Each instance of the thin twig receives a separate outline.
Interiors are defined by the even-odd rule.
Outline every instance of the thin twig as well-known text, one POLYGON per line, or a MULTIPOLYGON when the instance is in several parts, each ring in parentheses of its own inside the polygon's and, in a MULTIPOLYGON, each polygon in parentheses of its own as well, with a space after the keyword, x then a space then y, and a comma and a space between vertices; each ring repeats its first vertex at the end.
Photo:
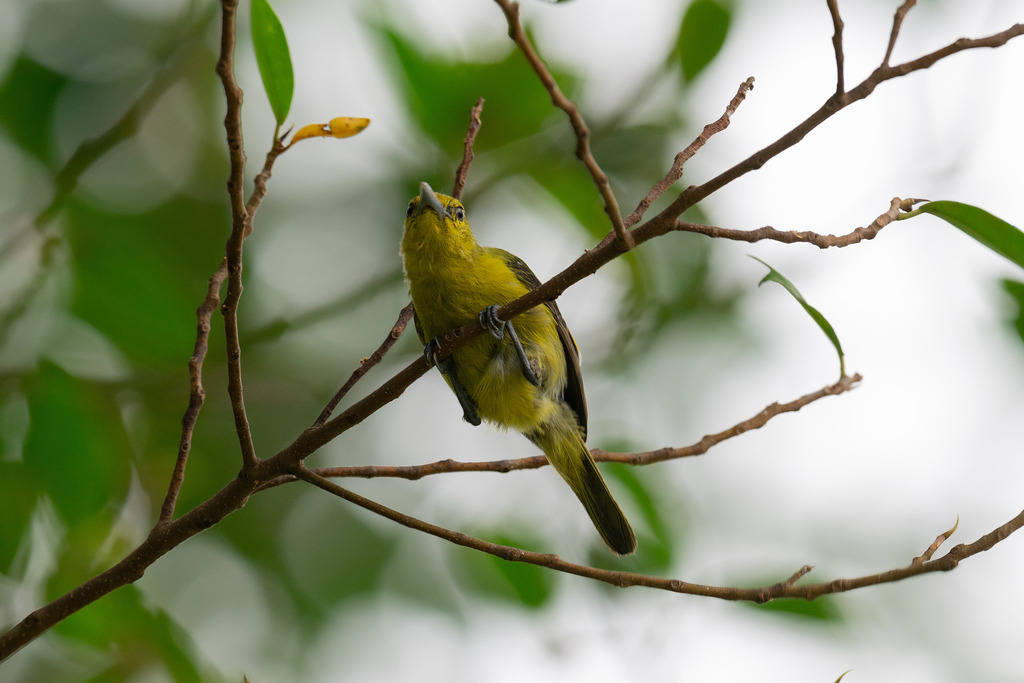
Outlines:
POLYGON ((837 78, 836 79, 836 94, 841 95, 845 92, 844 75, 844 64, 843 35, 844 23, 841 18, 838 6, 838 0, 827 0, 828 8, 833 22, 834 32, 832 40, 835 58, 837 78))
MULTIPOLYGON (((241 508, 261 483, 296 471, 296 465, 318 448, 403 392, 410 383, 428 370, 425 359, 418 358, 365 399, 317 429, 306 430, 292 444, 268 460, 258 460, 203 503, 168 524, 156 526, 146 540, 119 563, 36 610, 0 636, 0 662, 63 619, 118 588, 138 580, 155 561, 191 537, 220 522, 226 515, 241 508)), ((898 569, 853 579, 839 579, 826 583, 799 585, 778 584, 755 589, 721 589, 657 577, 595 569, 567 563, 552 555, 542 555, 497 545, 492 554, 506 559, 523 561, 617 585, 644 585, 672 591, 762 602, 780 597, 812 599, 818 596, 898 580, 931 572, 953 570, 961 560, 990 549, 1024 525, 1024 511, 971 544, 955 546, 940 558, 898 569)), ((833 96, 817 111, 783 137, 703 185, 686 189, 662 214, 631 231, 639 243, 670 232, 681 212, 731 181, 760 166, 804 137, 809 131, 847 105, 864 98, 880 83, 923 68, 957 52, 980 47, 997 47, 1024 33, 1024 25, 1018 24, 1005 31, 978 39, 962 39, 905 64, 878 69, 856 88, 840 97, 833 96)), ((554 297, 616 257, 621 252, 610 243, 590 250, 552 279, 496 312, 505 320, 554 297)), ((226 122, 232 166, 240 159, 244 163, 240 136, 232 135, 232 100, 241 96, 229 87, 234 77, 223 76, 230 110, 226 122)), ((437 353, 450 353, 483 331, 478 322, 451 332, 437 353)), ((235 0, 222 0, 222 18, 232 26, 222 31, 222 50, 234 45, 235 0)), ((236 202, 233 184, 243 177, 232 173, 229 184, 234 219, 244 215, 244 202, 236 202)), ((471 547, 467 536, 448 531, 471 547)), ((217 69, 232 62, 222 58, 217 69)), ((235 276, 229 265, 229 279, 235 276)), ((232 232, 243 235, 241 227, 232 232)), ((486 553, 493 549, 480 547, 486 553)))
POLYGON ((320 427, 328 420, 336 407, 344 397, 351 389, 371 368, 380 363, 384 356, 402 334, 413 315, 413 305, 410 301, 402 310, 396 322, 386 338, 370 356, 362 360, 359 366, 345 383, 328 403, 311 427, 315 428, 320 427))
POLYGON ((883 67, 888 67, 903 22, 906 15, 916 4, 916 0, 906 0, 895 12, 891 31, 885 54, 881 63, 883 67))
POLYGON ((227 186, 232 216, 232 230, 226 245, 228 276, 228 290, 222 309, 224 321, 228 375, 228 391, 241 452, 243 468, 251 468, 258 462, 245 408, 237 312, 243 288, 242 279, 242 254, 244 238, 252 231, 251 214, 246 205, 244 194, 245 155, 241 120, 242 92, 233 74, 235 39, 235 16, 238 0, 222 0, 221 50, 216 70, 223 84, 227 108, 224 122, 229 153, 230 169, 227 186))
POLYGON ((182 419, 182 427, 178 453, 167 493, 163 502, 157 526, 169 523, 173 518, 178 494, 184 481, 186 464, 191 448, 193 431, 200 411, 205 399, 205 390, 202 384, 202 369, 208 348, 208 341, 211 328, 211 317, 220 304, 220 292, 223 282, 227 275, 227 260, 223 259, 219 268, 209 279, 207 296, 197 310, 197 331, 193 354, 188 363, 190 382, 190 390, 189 403, 182 419))
POLYGON ((683 150, 677 154, 671 167, 662 180, 655 184, 633 212, 624 221, 624 225, 628 228, 639 222, 650 205, 682 176, 684 164, 691 158, 703 147, 714 134, 724 131, 729 125, 731 117, 745 98, 747 93, 754 88, 754 77, 749 77, 740 86, 721 117, 717 120, 706 125, 698 136, 683 150))
POLYGON ((604 201, 605 211, 611 222, 617 247, 621 251, 627 251, 635 245, 622 219, 618 203, 611 188, 608 178, 592 154, 590 143, 590 131, 576 105, 563 94, 553 76, 535 50, 525 32, 519 19, 519 4, 511 0, 495 0, 505 14, 509 29, 509 35, 519 48, 547 90, 553 104, 567 114, 576 136, 576 156, 587 168, 604 201))
POLYGON ((931 545, 919 556, 914 558, 911 563, 911 566, 916 566, 931 559, 934 554, 938 549, 956 530, 959 524, 959 516, 952 528, 938 535, 931 545))
POLYGON ((265 158, 264 166, 254 180, 254 188, 246 204, 247 216, 246 230, 243 237, 248 237, 252 230, 254 217, 267 191, 267 185, 272 173, 272 168, 278 156, 288 149, 283 142, 284 135, 274 139, 272 145, 265 158))
POLYGON ((452 196, 457 199, 461 199, 465 186, 469 168, 474 158, 473 146, 477 135, 482 124, 481 115, 484 102, 484 98, 480 97, 471 111, 470 121, 464 141, 464 150, 463 157, 456 171, 452 196))
POLYGON ((861 83, 841 95, 833 94, 813 113, 783 136, 754 154, 699 186, 690 186, 680 194, 672 204, 644 225, 632 230, 631 234, 639 241, 648 229, 656 235, 668 229, 675 219, 691 207, 738 178, 761 167, 767 162, 798 143, 814 129, 846 107, 869 96, 877 86, 887 81, 930 67, 940 60, 957 53, 972 49, 1000 47, 1012 39, 1024 34, 1024 24, 1016 24, 1006 30, 977 39, 961 38, 943 47, 916 59, 894 66, 883 65, 876 69, 861 83))
POLYGON ((839 236, 831 234, 825 235, 810 231, 781 231, 769 225, 755 230, 738 230, 681 221, 677 221, 673 230, 701 234, 711 237, 752 243, 764 240, 770 240, 785 243, 808 243, 823 249, 834 247, 838 248, 850 246, 859 242, 873 239, 884 227, 897 220, 901 211, 906 211, 915 203, 922 201, 917 199, 903 199, 896 197, 891 202, 889 210, 879 216, 867 226, 859 227, 848 233, 839 236))
MULTIPOLYGON (((858 374, 854 374, 806 395, 785 403, 772 403, 753 416, 722 431, 704 436, 699 442, 683 447, 668 447, 645 452, 623 453, 611 452, 595 448, 590 451, 597 462, 613 462, 634 465, 645 465, 688 457, 703 455, 716 445, 747 432, 764 427, 772 418, 788 413, 796 412, 814 402, 829 396, 836 396, 854 389, 863 378, 858 374)), ((401 466, 346 466, 311 468, 317 474, 324 477, 393 478, 417 480, 427 476, 459 472, 494 472, 503 473, 541 468, 549 464, 543 455, 522 458, 467 462, 448 459, 419 465, 401 466)), ((285 483, 289 480, 269 482, 265 488, 285 483)))
POLYGON ((329 493, 411 529, 432 535, 455 544, 487 553, 505 560, 535 565, 599 581, 620 587, 643 586, 679 593, 718 598, 724 600, 763 603, 780 598, 814 599, 822 595, 843 592, 883 583, 890 583, 926 573, 952 570, 964 559, 990 548, 1024 525, 1024 511, 1005 524, 969 545, 959 545, 938 559, 883 572, 850 579, 839 579, 821 583, 797 585, 797 580, 812 569, 808 564, 785 580, 764 587, 744 588, 706 585, 625 571, 603 569, 569 562, 554 554, 539 553, 490 542, 412 517, 357 494, 299 465, 292 470, 293 475, 329 493))

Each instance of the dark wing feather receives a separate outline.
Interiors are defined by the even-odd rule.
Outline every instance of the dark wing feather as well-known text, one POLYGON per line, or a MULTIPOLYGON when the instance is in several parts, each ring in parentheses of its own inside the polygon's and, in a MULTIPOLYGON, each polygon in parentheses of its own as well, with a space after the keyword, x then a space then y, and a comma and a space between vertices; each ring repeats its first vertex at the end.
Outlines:
POLYGON ((421 344, 425 344, 428 342, 425 338, 423 329, 417 313, 414 306, 413 311, 413 320, 416 332, 421 344))
MULTIPOLYGON (((583 387, 581 369, 578 349, 565 321, 554 301, 549 301, 544 304, 552 314, 555 320, 566 361, 567 382, 562 397, 569 407, 574 411, 584 439, 586 438, 588 416, 586 399, 583 387)), ((532 290, 538 287, 542 283, 523 260, 507 252, 503 252, 506 262, 519 281, 532 290)))

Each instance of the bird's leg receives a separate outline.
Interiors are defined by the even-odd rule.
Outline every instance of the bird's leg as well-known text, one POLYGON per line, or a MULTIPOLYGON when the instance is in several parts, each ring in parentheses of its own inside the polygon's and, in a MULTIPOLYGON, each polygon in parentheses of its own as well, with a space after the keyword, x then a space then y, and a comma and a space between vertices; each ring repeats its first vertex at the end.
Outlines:
POLYGON ((428 363, 438 367, 439 371, 447 378, 464 412, 464 420, 474 426, 479 426, 481 422, 475 402, 462 384, 457 375, 454 359, 450 356, 440 362, 436 357, 437 348, 440 342, 440 337, 436 337, 424 346, 424 355, 428 363))
POLYGON ((497 315, 498 305, 490 305, 479 314, 479 319, 483 327, 487 330, 498 340, 502 340, 506 329, 519 359, 524 377, 533 385, 539 386, 540 380, 530 363, 511 321, 503 321, 497 315))

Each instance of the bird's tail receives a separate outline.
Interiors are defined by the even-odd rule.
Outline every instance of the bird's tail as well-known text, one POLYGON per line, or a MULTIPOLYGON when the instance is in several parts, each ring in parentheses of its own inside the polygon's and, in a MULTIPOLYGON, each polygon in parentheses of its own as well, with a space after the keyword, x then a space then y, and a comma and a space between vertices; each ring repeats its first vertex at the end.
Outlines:
POLYGON ((621 555, 633 554, 637 545, 636 537, 628 521, 610 492, 580 433, 574 419, 568 414, 564 420, 559 416, 526 436, 543 450, 554 468, 568 484, 583 505, 602 538, 612 551, 621 555))

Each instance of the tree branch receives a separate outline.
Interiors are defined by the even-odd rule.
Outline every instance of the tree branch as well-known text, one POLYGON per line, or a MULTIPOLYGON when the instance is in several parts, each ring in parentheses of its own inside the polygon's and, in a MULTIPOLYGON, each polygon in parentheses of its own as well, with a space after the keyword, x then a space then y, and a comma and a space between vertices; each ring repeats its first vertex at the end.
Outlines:
POLYGON ((682 176, 684 164, 691 158, 704 146, 713 135, 723 131, 728 127, 731 117, 745 98, 747 93, 754 88, 754 77, 749 77, 740 85, 736 94, 727 106, 725 111, 719 119, 706 125, 698 136, 682 151, 676 155, 672 166, 661 181, 656 184, 641 201, 636 208, 624 221, 624 225, 628 228, 639 222, 651 204, 682 176))
POLYGON ((916 71, 927 69, 938 61, 962 51, 984 47, 991 48, 1002 46, 1012 39, 1024 34, 1024 24, 1016 24, 1004 31, 977 39, 961 38, 946 46, 912 61, 895 66, 882 65, 854 88, 841 95, 833 94, 813 113, 787 133, 772 143, 702 185, 687 187, 673 203, 645 225, 632 231, 635 237, 640 238, 637 232, 644 229, 659 232, 694 205, 745 174, 758 169, 777 155, 801 141, 812 130, 844 108, 867 97, 880 84, 916 71))
MULTIPOLYGON (((651 451, 631 453, 617 453, 595 448, 590 451, 597 462, 613 462, 634 465, 645 465, 704 454, 718 444, 747 432, 763 427, 773 418, 786 413, 795 412, 812 403, 828 396, 836 396, 854 389, 863 378, 858 374, 840 379, 835 383, 785 403, 772 403, 753 416, 720 432, 704 436, 699 442, 688 446, 672 448, 668 447, 651 451)), ((317 475, 329 478, 339 477, 378 478, 384 477, 417 480, 427 476, 460 472, 492 472, 505 473, 513 471, 536 469, 549 465, 544 455, 523 458, 468 462, 447 459, 419 465, 403 466, 344 466, 309 468, 317 475)), ((278 480, 267 482, 263 489, 294 481, 293 477, 289 475, 278 480)))
POLYGON ((892 27, 886 51, 882 61, 882 67, 888 67, 905 15, 916 5, 916 0, 906 0, 896 11, 894 15, 892 27))
POLYGON ((202 367, 207 353, 212 314, 220 305, 220 291, 227 274, 227 263, 225 258, 218 269, 209 279, 207 296, 197 310, 197 331, 193 354, 188 363, 190 382, 190 392, 189 403, 182 419, 182 429, 178 452, 167 493, 163 502, 157 524, 159 526, 170 522, 173 516, 179 491, 184 482, 185 469, 192 442, 192 436, 198 416, 205 399, 205 392, 202 382, 202 367))
POLYGON ((901 211, 909 211, 912 206, 922 200, 913 198, 903 199, 896 197, 891 200, 890 208, 865 227, 859 227, 848 233, 838 236, 832 234, 824 235, 809 231, 780 231, 771 226, 767 226, 754 230, 738 230, 681 221, 676 221, 673 229, 677 231, 697 233, 713 238, 719 238, 752 243, 764 240, 770 240, 786 243, 808 243, 823 249, 834 247, 841 248, 874 238, 884 227, 897 220, 901 211))
POLYGON ((469 169, 474 157, 473 148, 477 135, 482 124, 481 114, 484 103, 483 97, 477 99, 475 106, 471 110, 470 123, 464 141, 464 149, 463 158, 456 171, 455 179, 452 196, 457 199, 461 199, 464 189, 469 169))
POLYGON ((505 560, 530 564, 622 587, 642 586, 678 593, 718 598, 725 600, 764 603, 781 598, 813 599, 826 594, 840 593, 877 584, 890 583, 928 573, 952 570, 964 559, 990 548, 1024 525, 1024 510, 1008 522, 969 545, 957 545, 940 559, 912 563, 904 567, 850 579, 837 579, 826 582, 798 585, 797 581, 813 569, 810 565, 805 565, 785 580, 767 586, 746 588, 707 585, 625 571, 603 569, 569 562, 554 554, 539 553, 490 542, 412 517, 357 494, 299 465, 290 474, 329 493, 416 531, 426 533, 458 545, 487 553, 505 560))
POLYGON ((352 373, 350 377, 329 402, 312 426, 316 428, 324 424, 330 417, 337 405, 358 381, 373 367, 378 364, 403 333, 408 323, 413 317, 413 306, 411 302, 402 309, 397 320, 388 335, 378 348, 368 357, 363 359, 359 367, 352 373))
MULTIPOLYGON (((228 349, 229 392, 245 463, 238 476, 207 500, 180 517, 155 526, 145 541, 121 562, 28 615, 0 637, 0 661, 62 619, 117 588, 138 579, 151 564, 185 540, 215 524, 245 504, 251 494, 267 482, 284 475, 296 476, 406 526, 512 561, 526 562, 620 586, 643 585, 681 593, 760 602, 782 597, 811 599, 818 596, 955 568, 961 560, 991 548, 1024 525, 1024 512, 972 543, 957 545, 940 558, 912 561, 907 567, 857 578, 798 586, 797 580, 810 569, 803 568, 784 581, 760 588, 725 588, 576 565, 556 557, 493 544, 408 517, 344 489, 305 468, 301 460, 402 393, 410 383, 429 369, 420 357, 372 393, 320 427, 307 429, 290 445, 268 460, 256 458, 242 400, 240 355, 237 326, 237 308, 241 290, 242 242, 251 229, 252 212, 243 199, 245 153, 242 147, 240 111, 242 96, 233 75, 234 22, 237 0, 222 0, 221 56, 216 67, 223 82, 227 104, 225 122, 231 167, 228 185, 233 224, 226 250, 228 292, 223 308, 228 349)), ((700 186, 688 187, 659 215, 627 233, 638 244, 678 228, 682 212, 735 179, 759 167, 806 136, 808 132, 846 106, 868 96, 878 84, 927 67, 959 51, 981 47, 997 47, 1024 33, 1024 25, 1018 24, 1004 31, 981 39, 961 39, 910 62, 891 67, 885 63, 853 90, 829 98, 819 109, 783 137, 700 186)), ((497 311, 505 320, 558 296, 566 289, 621 254, 622 240, 609 240, 586 253, 541 286, 497 311)), ((585 158, 589 152, 586 129, 574 106, 563 98, 549 75, 545 84, 557 106, 562 99, 585 158)), ((437 352, 442 358, 483 331, 477 321, 447 334, 437 352)), ((506 0, 497 0, 510 20, 510 33, 522 34, 516 6, 506 0)), ((534 66, 543 81, 546 70, 538 58, 534 66)), ((605 202, 614 223, 619 210, 605 202)), ((602 195, 612 198, 605 177, 602 195)), ((626 235, 624 226, 615 233, 626 235)))
POLYGON ((534 49, 519 20, 519 4, 511 0, 495 0, 505 14, 509 29, 509 35, 519 48, 549 93, 552 103, 567 114, 577 139, 576 156, 587 168, 604 201, 605 211, 611 221, 616 243, 620 251, 627 251, 635 245, 623 222, 618 203, 610 186, 609 179, 593 156, 590 145, 590 131, 576 105, 563 94, 554 78, 534 49))
POLYGON ((842 33, 844 28, 844 24, 839 13, 838 0, 827 0, 828 8, 833 22, 834 32, 832 40, 835 59, 837 76, 836 79, 836 95, 841 95, 845 92, 844 75, 844 63, 843 40, 842 33))
POLYGON ((245 409, 237 312, 242 290, 242 254, 244 238, 252 231, 252 216, 246 205, 244 194, 244 179, 246 158, 243 141, 241 111, 243 94, 234 77, 235 17, 238 0, 222 0, 221 51, 216 70, 223 84, 227 106, 225 124, 230 164, 227 186, 232 216, 232 230, 226 245, 228 288, 222 311, 224 320, 228 373, 228 390, 244 468, 251 468, 258 462, 245 409))

